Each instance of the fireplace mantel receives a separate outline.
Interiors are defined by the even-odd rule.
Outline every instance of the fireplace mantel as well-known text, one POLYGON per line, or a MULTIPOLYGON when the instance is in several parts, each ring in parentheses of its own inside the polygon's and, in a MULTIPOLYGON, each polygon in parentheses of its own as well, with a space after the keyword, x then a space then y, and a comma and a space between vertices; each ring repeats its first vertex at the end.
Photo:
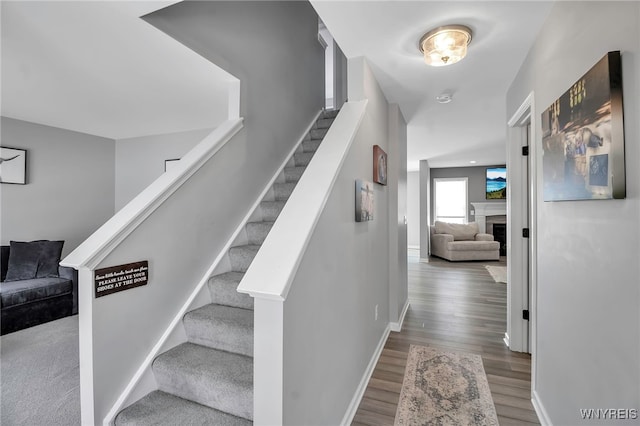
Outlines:
POLYGON ((475 220, 478 224, 480 233, 486 233, 486 216, 506 215, 506 202, 502 201, 500 202, 477 202, 471 203, 474 209, 475 220))

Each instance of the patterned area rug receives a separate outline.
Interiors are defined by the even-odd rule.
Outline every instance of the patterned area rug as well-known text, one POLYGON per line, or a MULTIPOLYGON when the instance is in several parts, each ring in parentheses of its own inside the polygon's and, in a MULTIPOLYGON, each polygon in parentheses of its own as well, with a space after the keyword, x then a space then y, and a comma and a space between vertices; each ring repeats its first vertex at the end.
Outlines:
POLYGON ((502 266, 485 265, 485 267, 490 274, 493 278, 495 282, 507 283, 507 268, 503 266, 502 266))
POLYGON ((448 352, 433 348, 411 345, 394 425, 422 425, 499 425, 498 420, 483 366, 481 356, 473 354, 448 352))

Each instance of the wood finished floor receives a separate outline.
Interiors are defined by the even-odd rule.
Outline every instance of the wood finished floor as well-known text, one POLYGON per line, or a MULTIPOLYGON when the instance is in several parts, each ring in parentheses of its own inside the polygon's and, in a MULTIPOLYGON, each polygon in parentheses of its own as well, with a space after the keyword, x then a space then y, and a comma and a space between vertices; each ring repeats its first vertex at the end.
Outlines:
MULTIPOLYGON (((506 325, 506 284, 495 283, 484 267, 485 264, 498 264, 497 262, 462 262, 452 263, 433 257, 429 263, 419 263, 414 250, 409 251, 409 296, 410 306, 400 333, 391 332, 354 418, 353 425, 393 425, 410 344, 435 347, 447 350, 470 352, 481 355, 499 420, 501 426, 540 424, 531 403, 530 380, 531 361, 529 355, 509 351, 503 341, 506 325)), ((506 264, 503 257, 499 264, 506 264)))

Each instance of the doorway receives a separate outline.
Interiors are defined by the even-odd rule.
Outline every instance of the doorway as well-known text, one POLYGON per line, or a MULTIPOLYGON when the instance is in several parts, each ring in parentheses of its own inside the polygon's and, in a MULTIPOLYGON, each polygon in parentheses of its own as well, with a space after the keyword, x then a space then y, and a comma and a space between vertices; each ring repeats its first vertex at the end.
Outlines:
POLYGON ((536 117, 534 107, 534 95, 532 91, 508 122, 507 167, 511 184, 508 195, 508 208, 509 216, 507 222, 508 256, 510 260, 508 266, 508 322, 505 342, 512 351, 532 353, 532 385, 535 389, 536 310, 536 290, 537 286, 536 261, 536 236, 537 187, 536 136, 536 117))

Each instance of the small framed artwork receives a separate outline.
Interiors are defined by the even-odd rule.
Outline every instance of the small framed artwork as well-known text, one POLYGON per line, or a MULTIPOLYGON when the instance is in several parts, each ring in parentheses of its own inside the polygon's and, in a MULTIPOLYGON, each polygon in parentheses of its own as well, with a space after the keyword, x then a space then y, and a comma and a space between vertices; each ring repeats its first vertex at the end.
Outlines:
POLYGON ((377 145, 373 145, 373 170, 374 182, 383 185, 387 185, 387 155, 385 151, 377 145))
POLYGON ((360 179, 356 179, 355 186, 355 218, 356 222, 364 222, 373 220, 374 208, 374 196, 373 183, 371 182, 360 179))
POLYGON ((621 57, 619 50, 608 53, 542 113, 543 177, 543 201, 611 199, 624 199, 626 194, 621 57))
POLYGON ((0 147, 0 182, 10 184, 26 184, 26 164, 27 150, 5 147, 0 147))
POLYGON ((166 172, 170 170, 175 167, 180 159, 179 158, 177 159, 171 159, 165 160, 164 171, 166 172))

